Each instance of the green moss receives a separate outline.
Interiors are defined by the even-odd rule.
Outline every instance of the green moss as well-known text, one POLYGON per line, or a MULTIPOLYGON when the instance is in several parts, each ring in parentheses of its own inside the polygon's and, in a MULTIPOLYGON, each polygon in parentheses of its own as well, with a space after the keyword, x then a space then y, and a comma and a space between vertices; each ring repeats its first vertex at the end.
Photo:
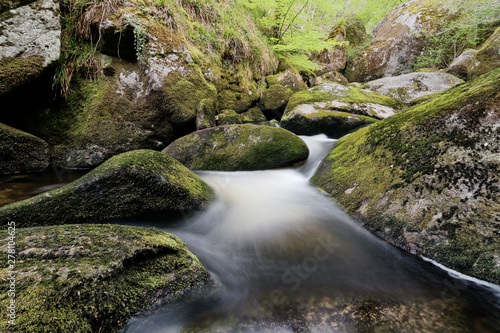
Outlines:
POLYGON ((498 54, 498 50, 500 43, 500 27, 498 27, 490 38, 483 44, 474 58, 468 71, 468 79, 474 79, 495 69, 500 66, 500 57, 498 54))
POLYGON ((241 170, 260 170, 287 166, 306 159, 309 152, 306 144, 297 136, 283 129, 268 126, 246 125, 227 125, 193 133, 177 140, 162 151, 175 158, 191 169, 198 170, 230 171, 241 170))
POLYGON ((16 173, 20 172, 41 171, 47 168, 49 164, 49 147, 47 143, 39 138, 25 132, 13 128, 4 124, 0 123, 0 174, 16 173))
POLYGON ((239 118, 242 123, 250 123, 263 122, 267 120, 260 108, 256 107, 250 109, 246 112, 239 114, 239 118))
POLYGON ((500 246, 487 235, 492 230, 498 230, 491 222, 500 208, 495 200, 499 186, 493 175, 498 172, 498 164, 493 156, 500 143, 497 139, 499 134, 490 118, 498 104, 500 68, 471 82, 454 87, 436 95, 430 100, 342 138, 320 167, 311 182, 331 194, 348 212, 362 220, 368 228, 403 248, 414 246, 425 255, 460 271, 496 283, 500 283, 500 274, 492 258, 500 254, 500 246), (418 233, 411 239, 406 238, 405 231, 418 233), (452 232, 446 225, 455 225, 456 232, 452 232))
POLYGON ((11 204, 0 208, 0 220, 7 222, 13 220, 19 226, 25 227, 30 226, 88 222, 99 220, 128 217, 147 212, 191 210, 202 206, 210 199, 210 188, 198 177, 175 160, 159 152, 147 150, 138 150, 121 154, 112 158, 83 177, 65 186, 23 201, 11 204))
MULTIPOLYGON (((174 297, 199 283, 207 280, 209 275, 196 258, 177 237, 158 230, 114 225, 67 225, 38 228, 16 229, 16 301, 17 307, 16 330, 20 332, 112 332, 124 325, 133 314, 150 306, 166 297, 174 297)), ((0 287, 0 303, 5 309, 10 301, 7 283, 0 287)), ((0 231, 0 247, 6 252, 7 242, 7 231, 0 231)), ((0 330, 7 332, 12 327, 7 327, 7 319, 0 322, 0 330)), ((8 268, 1 268, 0 275, 2 279, 9 277, 8 268)))
POLYGON ((21 86, 39 78, 43 70, 43 65, 44 59, 40 56, 31 56, 26 58, 19 57, 13 58, 12 57, 0 59, 0 96, 5 95, 14 89, 21 87, 21 86))
POLYGON ((260 100, 260 105, 263 110, 278 111, 278 110, 282 111, 285 107, 293 93, 292 89, 286 88, 280 84, 274 84, 268 89, 264 92, 260 100))
POLYGON ((241 124, 242 122, 239 115, 233 110, 231 109, 224 109, 219 112, 217 116, 217 125, 241 124))

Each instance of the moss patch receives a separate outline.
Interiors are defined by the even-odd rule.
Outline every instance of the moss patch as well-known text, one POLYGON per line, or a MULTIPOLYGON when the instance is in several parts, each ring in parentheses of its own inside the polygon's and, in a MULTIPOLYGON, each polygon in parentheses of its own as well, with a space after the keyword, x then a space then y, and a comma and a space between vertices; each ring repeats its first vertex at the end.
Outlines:
POLYGON ((308 157, 309 151, 306 144, 298 137, 289 131, 275 127, 252 125, 226 125, 193 133, 179 139, 174 142, 162 151, 178 160, 191 169, 198 170, 230 171, 241 170, 260 170, 287 166, 304 160, 308 157))
POLYGON ((0 96, 5 95, 14 89, 18 88, 39 78, 43 70, 43 65, 44 59, 40 56, 33 56, 25 58, 18 57, 16 58, 6 58, 0 59, 0 96))
POLYGON ((494 240, 499 236, 500 207, 497 199, 500 185, 497 175, 500 170, 500 163, 498 159, 500 131, 497 125, 499 121, 500 68, 464 85, 457 86, 437 95, 431 100, 354 133, 340 140, 335 148, 321 165, 311 182, 333 195, 348 212, 362 220, 367 227, 399 246, 415 253, 421 253, 463 273, 496 283, 500 283, 500 244, 494 240))
POLYGON ((209 187, 197 176, 177 161, 159 152, 148 150, 138 150, 121 154, 112 158, 83 177, 65 186, 23 201, 11 204, 0 208, 0 220, 5 222, 14 220, 19 227, 87 222, 132 216, 146 212, 165 211, 177 211, 194 209, 202 206, 209 200, 211 191, 209 187))
MULTIPOLYGON (((16 305, 17 315, 15 329, 20 332, 112 332, 124 325, 133 314, 150 306, 167 297, 173 297, 209 278, 209 274, 201 265, 197 259, 177 237, 159 230, 115 225, 66 225, 20 229, 16 229, 16 305)), ((8 294, 9 285, 4 282, 0 288, 0 305, 6 309, 10 301, 8 294)), ((0 249, 5 255, 7 251, 7 232, 3 229, 0 233, 0 249)), ((10 330, 7 321, 6 312, 2 311, 0 330, 6 332, 10 330)), ((3 281, 11 276, 9 268, 1 268, 0 276, 3 281)))
POLYGON ((25 132, 21 131, 0 123, 0 174, 4 174, 35 171, 41 171, 47 168, 49 164, 49 147, 47 143, 39 138, 25 132))

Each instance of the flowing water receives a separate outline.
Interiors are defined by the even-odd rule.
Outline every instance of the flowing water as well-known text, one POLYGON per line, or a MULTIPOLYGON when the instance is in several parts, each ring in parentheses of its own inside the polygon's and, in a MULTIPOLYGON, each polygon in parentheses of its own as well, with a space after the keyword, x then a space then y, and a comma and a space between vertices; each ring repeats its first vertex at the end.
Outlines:
POLYGON ((214 286, 187 294, 178 300, 136 316, 128 323, 123 332, 262 332, 372 332, 378 327, 381 331, 401 331, 400 327, 410 327, 407 331, 448 332, 494 332, 500 329, 500 287, 465 278, 393 247, 368 232, 335 205, 334 201, 309 184, 309 179, 322 159, 333 147, 334 141, 323 135, 312 137, 303 137, 312 151, 306 164, 294 168, 249 172, 197 172, 215 190, 216 199, 206 209, 193 215, 180 216, 172 221, 166 217, 136 220, 127 224, 156 227, 179 236, 210 272, 215 280, 214 286))

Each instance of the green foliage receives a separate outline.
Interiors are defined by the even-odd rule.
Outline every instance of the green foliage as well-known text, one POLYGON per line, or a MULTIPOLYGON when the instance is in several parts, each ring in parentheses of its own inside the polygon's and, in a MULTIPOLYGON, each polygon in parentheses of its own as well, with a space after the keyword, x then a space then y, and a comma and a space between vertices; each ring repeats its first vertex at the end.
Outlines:
POLYGON ((447 66, 467 48, 474 48, 482 44, 498 25, 500 16, 500 1, 468 0, 453 1, 445 0, 442 5, 453 13, 459 13, 442 23, 433 31, 429 31, 424 53, 417 58, 417 63, 413 66, 416 68, 443 68, 447 66))

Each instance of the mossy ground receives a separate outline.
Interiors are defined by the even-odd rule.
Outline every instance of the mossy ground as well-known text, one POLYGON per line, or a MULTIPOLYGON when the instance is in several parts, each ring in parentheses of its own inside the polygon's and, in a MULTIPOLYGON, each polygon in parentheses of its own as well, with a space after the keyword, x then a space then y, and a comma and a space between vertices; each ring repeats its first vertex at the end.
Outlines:
POLYGON ((230 171, 243 170, 261 170, 287 166, 304 160, 308 157, 309 151, 306 144, 297 136, 286 130, 269 126, 251 125, 226 125, 193 133, 177 140, 162 151, 175 158, 191 169, 198 170, 230 171))
POLYGON ((500 148, 498 122, 498 101, 500 73, 499 69, 466 84, 455 87, 437 95, 431 100, 354 133, 340 140, 312 179, 312 183, 332 194, 347 211, 360 219, 372 230, 396 244, 413 252, 423 254, 463 273, 500 284, 500 245, 495 239, 500 233, 498 226, 500 207, 497 198, 500 187, 496 175, 500 169, 497 156, 500 148))
MULTIPOLYGON (((133 314, 152 305, 166 297, 176 296, 199 283, 207 280, 209 275, 196 258, 178 238, 159 230, 115 225, 67 225, 61 226, 16 229, 16 303, 17 317, 15 326, 8 326, 6 312, 2 310, 1 332, 113 332, 125 324, 133 314)), ((9 285, 4 282, 0 288, 0 303, 5 309, 10 301, 8 294, 9 285)), ((0 233, 0 248, 4 255, 7 251, 7 231, 3 229, 0 233)), ((4 280, 10 276, 9 269, 4 266, 0 270, 0 279, 4 280)))
POLYGON ((137 150, 115 156, 83 177, 63 187, 39 195, 35 197, 0 208, 0 219, 5 222, 14 221, 21 227, 87 222, 132 216, 147 212, 192 210, 201 207, 210 199, 211 190, 201 179, 174 159, 159 152, 148 150, 137 150))

